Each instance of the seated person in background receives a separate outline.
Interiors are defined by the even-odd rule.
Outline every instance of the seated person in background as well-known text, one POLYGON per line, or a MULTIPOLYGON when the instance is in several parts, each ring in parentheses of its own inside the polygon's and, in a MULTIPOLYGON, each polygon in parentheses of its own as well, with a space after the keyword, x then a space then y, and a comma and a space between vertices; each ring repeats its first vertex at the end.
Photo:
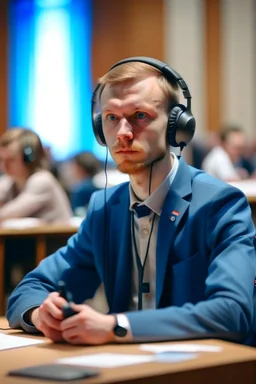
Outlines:
POLYGON ((245 163, 244 158, 244 154, 246 146, 246 140, 244 132, 241 128, 234 126, 229 126, 224 128, 220 135, 220 145, 215 147, 208 153, 203 161, 202 165, 202 169, 211 175, 219 179, 229 182, 233 181, 237 181, 249 178, 251 173, 254 171, 250 170, 249 172, 248 166, 244 166, 245 163))
POLYGON ((1 136, 0 141, 0 164, 4 175, 0 177, 0 222, 9 219, 30 217, 42 219, 45 222, 51 223, 68 221, 72 216, 72 211, 67 196, 58 182, 54 177, 47 169, 47 159, 45 155, 41 141, 37 134, 31 130, 19 127, 10 129, 1 136))
POLYGON ((251 143, 249 147, 249 157, 250 161, 253 166, 254 170, 254 175, 255 177, 256 169, 256 139, 254 139, 251 143))
POLYGON ((85 151, 78 154, 71 159, 72 175, 74 178, 74 183, 71 187, 70 196, 72 208, 74 213, 80 216, 80 210, 84 214, 90 199, 92 193, 99 189, 93 182, 93 178, 102 168, 101 163, 94 154, 88 151, 85 151))
POLYGON ((11 328, 22 328, 28 332, 40 331, 53 341, 66 341, 72 344, 102 344, 110 342, 138 342, 206 338, 219 338, 247 344, 252 343, 253 301, 256 260, 253 242, 255 232, 247 199, 241 191, 186 164, 183 158, 170 152, 170 146, 183 148, 193 137, 195 123, 191 111, 189 90, 184 87, 184 95, 188 105, 180 105, 178 87, 187 83, 164 63, 148 58, 131 58, 115 64, 101 79, 94 92, 92 114, 94 132, 99 143, 107 146, 120 171, 129 175, 130 181, 94 193, 90 201, 86 217, 77 234, 70 238, 67 245, 42 261, 39 266, 27 275, 12 293, 9 302, 7 316, 11 328), (104 285, 110 314, 99 313, 82 302, 92 297, 102 281, 104 285), (64 318, 63 306, 68 303, 58 292, 58 282, 60 278, 64 280, 76 304, 70 304, 75 313, 72 317, 64 318), (96 99, 99 103, 102 116, 94 116, 96 99))
POLYGON ((184 148, 183 153, 183 157, 188 164, 191 165, 196 168, 201 169, 202 167, 202 162, 208 152, 208 149, 206 145, 202 142, 197 139, 196 141, 194 138, 194 141, 184 148))

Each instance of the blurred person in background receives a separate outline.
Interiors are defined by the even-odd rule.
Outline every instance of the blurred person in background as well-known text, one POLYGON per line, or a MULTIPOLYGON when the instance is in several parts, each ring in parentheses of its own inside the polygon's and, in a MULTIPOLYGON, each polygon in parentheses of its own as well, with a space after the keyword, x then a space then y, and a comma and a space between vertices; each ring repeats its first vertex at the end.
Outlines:
POLYGON ((0 222, 9 219, 31 217, 40 219, 47 223, 51 223, 67 221, 71 218, 72 214, 71 208, 67 197, 61 186, 48 169, 48 162, 40 139, 36 133, 31 130, 17 127, 19 128, 13 128, 4 133, 0 139, 0 163, 3 174, 0 179, 0 222))
MULTIPOLYGON (((3 174, 0 178, 0 222, 6 226, 13 224, 20 226, 28 225, 28 219, 31 225, 36 225, 41 223, 59 223, 68 222, 72 216, 72 211, 67 197, 64 191, 58 182, 48 169, 48 160, 39 137, 36 133, 31 130, 19 127, 15 127, 5 132, 0 138, 0 163, 3 174), (19 219, 19 225, 17 220, 14 219, 19 219), (33 222, 30 218, 34 218, 33 222)), ((5 275, 5 290, 8 294, 19 281, 34 265, 33 256, 35 243, 29 238, 14 241, 9 240, 6 244, 5 275)))
POLYGON ((70 195, 71 204, 74 214, 78 216, 84 216, 88 204, 90 200, 92 193, 100 189, 94 184, 93 178, 102 168, 101 162, 99 160, 94 154, 88 151, 84 151, 79 153, 72 158, 70 162, 71 170, 74 181, 73 185, 71 186, 70 195))
POLYGON ((183 157, 187 163, 195 167, 196 168, 201 169, 202 167, 202 163, 209 151, 209 145, 204 143, 206 142, 195 138, 194 142, 189 143, 189 145, 183 149, 183 157))
POLYGON ((254 171, 252 164, 245 158, 246 142, 245 132, 239 127, 231 125, 224 128, 220 134, 220 144, 212 149, 204 159, 202 165, 203 170, 204 170, 211 175, 227 182, 237 181, 250 178, 253 175, 254 171))
POLYGON ((246 149, 245 160, 249 163, 252 170, 251 177, 255 179, 256 179, 256 140, 254 139, 252 139, 248 144, 246 149))

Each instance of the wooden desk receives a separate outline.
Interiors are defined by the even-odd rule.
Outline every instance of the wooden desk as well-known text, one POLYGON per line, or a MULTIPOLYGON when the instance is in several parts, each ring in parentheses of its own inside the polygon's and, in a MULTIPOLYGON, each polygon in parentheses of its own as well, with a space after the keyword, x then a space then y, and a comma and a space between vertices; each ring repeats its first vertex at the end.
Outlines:
POLYGON ((58 226, 54 225, 46 225, 42 226, 38 226, 30 228, 18 229, 4 228, 0 228, 0 315, 4 315, 4 273, 5 251, 5 247, 6 239, 10 238, 14 240, 18 238, 29 237, 35 239, 35 246, 36 248, 35 253, 36 265, 47 256, 47 243, 50 238, 55 239, 61 239, 62 245, 64 245, 70 236, 77 232, 77 227, 69 225, 58 226))
MULTIPOLYGON (((116 368, 100 368, 100 376, 96 378, 83 380, 83 383, 94 384, 109 384, 113 383, 124 384, 132 383, 137 384, 206 384, 221 383, 244 384, 256 384, 256 349, 216 340, 199 340, 191 343, 218 345, 224 349, 217 353, 201 352, 196 359, 175 363, 160 363, 154 362, 116 368)), ((88 354, 101 353, 148 354, 139 350, 139 345, 110 345, 93 347, 73 346, 65 344, 54 344, 46 339, 45 343, 34 346, 1 351, 0 378, 1 384, 15 384, 20 383, 24 384, 41 383, 41 381, 33 379, 20 379, 6 376, 9 370, 38 364, 51 363, 58 358, 83 355, 88 354)), ((0 332, 23 336, 24 334, 14 330, 0 332)), ((0 326, 6 326, 6 322, 2 319, 0 326)), ((57 383, 52 381, 46 381, 50 384, 57 383)), ((76 383, 82 383, 82 381, 76 381, 76 383)), ((24 336, 33 337, 29 335, 24 336)))

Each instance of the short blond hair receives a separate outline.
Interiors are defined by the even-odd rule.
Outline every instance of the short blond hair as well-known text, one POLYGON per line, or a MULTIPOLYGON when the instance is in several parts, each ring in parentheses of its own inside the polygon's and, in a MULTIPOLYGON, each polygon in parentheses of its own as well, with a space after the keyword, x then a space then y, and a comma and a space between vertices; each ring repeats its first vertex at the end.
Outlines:
POLYGON ((176 81, 172 82, 166 79, 166 78, 160 70, 148 64, 140 62, 129 62, 117 66, 112 69, 99 79, 98 102, 100 102, 101 95, 106 85, 114 85, 127 82, 134 79, 144 77, 145 75, 154 76, 157 78, 159 85, 168 101, 168 107, 169 111, 176 105, 179 103, 179 87, 176 81))
POLYGON ((7 130, 0 138, 0 148, 4 148, 7 147, 14 142, 17 142, 21 153, 24 153, 25 148, 29 146, 33 153, 34 158, 32 162, 27 164, 31 171, 33 172, 39 169, 44 169, 48 168, 48 163, 46 155, 41 141, 38 135, 33 131, 29 129, 21 127, 14 127, 7 130))

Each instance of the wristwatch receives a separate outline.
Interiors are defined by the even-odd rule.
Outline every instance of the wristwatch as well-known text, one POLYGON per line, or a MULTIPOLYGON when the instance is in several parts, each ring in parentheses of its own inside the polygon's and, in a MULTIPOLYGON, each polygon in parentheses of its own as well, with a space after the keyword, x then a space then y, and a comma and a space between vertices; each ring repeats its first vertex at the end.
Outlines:
POLYGON ((113 331, 114 335, 121 338, 126 336, 128 331, 127 328, 126 328, 122 325, 120 321, 119 316, 114 314, 115 320, 116 320, 115 325, 113 329, 113 331))

